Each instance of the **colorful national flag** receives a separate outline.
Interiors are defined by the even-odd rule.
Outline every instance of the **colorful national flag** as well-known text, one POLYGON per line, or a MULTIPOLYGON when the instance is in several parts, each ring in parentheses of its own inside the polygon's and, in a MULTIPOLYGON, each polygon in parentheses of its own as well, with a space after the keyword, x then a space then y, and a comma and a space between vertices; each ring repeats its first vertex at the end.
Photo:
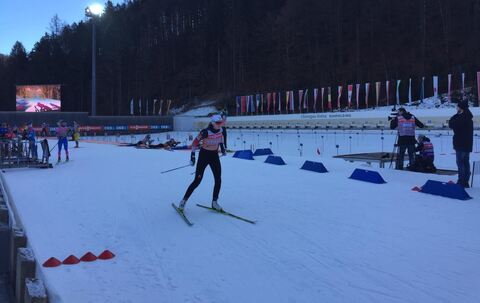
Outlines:
POLYGON ((387 106, 389 106, 390 90, 390 82, 388 79, 386 82, 386 98, 387 106))
POLYGON ((420 98, 422 102, 424 101, 425 97, 425 77, 422 77, 421 83, 420 98))
POLYGON ((304 92, 303 108, 307 111, 305 112, 308 112, 308 106, 309 108, 308 99, 308 90, 307 88, 304 92))
POLYGON ((332 110, 332 94, 331 87, 328 87, 328 101, 327 99, 328 104, 328 108, 331 112, 332 110))
POLYGON ((290 91, 290 109, 293 113, 295 109, 294 95, 294 91, 292 91, 294 90, 290 91))
POLYGON ((480 100, 480 71, 478 72, 477 73, 477 97, 478 99, 476 100, 480 100))
POLYGON ((281 92, 278 92, 278 112, 281 113, 281 92))
POLYGON ((409 93, 408 91, 409 96, 408 98, 410 105, 412 102, 412 80, 410 77, 409 82, 409 93))
POLYGON ((369 104, 369 95, 370 83, 366 83, 365 86, 365 108, 368 108, 369 104))
POLYGON ((360 84, 356 84, 356 109, 359 109, 359 104, 360 88, 360 84))
POLYGON ((243 114, 247 113, 247 96, 241 96, 241 114, 243 114))
POLYGON ((272 94, 272 100, 273 104, 272 102, 273 107, 271 108, 274 110, 272 110, 275 115, 275 107, 276 109, 275 105, 277 105, 277 94, 278 93, 274 92, 272 94))
POLYGON ((320 98, 321 109, 322 113, 324 110, 324 103, 323 105, 324 99, 324 95, 325 89, 323 86, 321 89, 321 100, 320 98))
POLYGON ((256 112, 257 114, 260 108, 260 100, 261 102, 260 94, 256 94, 255 96, 256 100, 256 112))
POLYGON ((380 106, 379 105, 380 94, 381 86, 381 82, 376 82, 376 107, 380 106))
POLYGON ((241 102, 241 98, 242 97, 238 96, 236 98, 236 115, 238 116, 240 114, 241 102))
POLYGON ((302 111, 302 107, 303 95, 303 90, 299 90, 298 92, 299 96, 299 106, 298 108, 300 113, 302 111))
POLYGON ((448 74, 448 100, 450 103, 451 99, 451 86, 452 78, 452 74, 448 74))
POLYGON ((396 104, 399 105, 400 105, 400 91, 399 87, 400 89, 401 80, 397 80, 396 91, 396 104))
POLYGON ((348 85, 347 88, 348 104, 348 108, 351 108, 351 102, 353 91, 353 85, 348 85))
POLYGON ((434 97, 437 98, 438 98, 438 76, 433 76, 433 89, 434 97))
POLYGON ((170 98, 167 103, 166 115, 169 115, 170 111, 170 109, 172 101, 170 98))
POLYGON ((272 97, 271 93, 267 93, 267 112, 269 115, 270 111, 271 97, 272 97))
POLYGON ((338 86, 338 90, 337 103, 337 109, 340 109, 341 105, 342 90, 342 86, 340 86, 342 85, 338 86))

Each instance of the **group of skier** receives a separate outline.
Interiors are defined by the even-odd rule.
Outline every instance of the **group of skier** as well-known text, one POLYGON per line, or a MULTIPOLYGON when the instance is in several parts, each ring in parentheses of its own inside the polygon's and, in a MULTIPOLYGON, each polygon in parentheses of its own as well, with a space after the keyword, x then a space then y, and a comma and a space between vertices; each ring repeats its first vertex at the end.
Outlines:
MULTIPOLYGON (((12 140, 16 139, 21 140, 28 141, 30 153, 30 157, 35 160, 38 158, 36 145, 37 135, 32 122, 28 122, 19 127, 15 126, 10 126, 6 123, 2 123, 0 127, 0 140, 12 140)), ((65 151, 66 161, 69 161, 68 142, 68 138, 71 134, 72 139, 75 143, 75 147, 78 147, 80 135, 78 122, 73 121, 73 127, 68 127, 66 121, 60 119, 57 123, 55 134, 58 140, 58 161, 61 162, 61 153, 62 147, 65 151)), ((46 137, 50 136, 50 126, 46 123, 42 123, 41 126, 40 137, 46 137)))

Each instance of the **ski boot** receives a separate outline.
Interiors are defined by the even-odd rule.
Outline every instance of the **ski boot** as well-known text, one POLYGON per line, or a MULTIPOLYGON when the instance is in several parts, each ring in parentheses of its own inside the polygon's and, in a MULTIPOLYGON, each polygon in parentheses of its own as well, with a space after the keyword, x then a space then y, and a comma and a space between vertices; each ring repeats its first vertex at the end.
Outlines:
POLYGON ((178 207, 179 211, 183 212, 187 201, 184 199, 183 198, 180 202, 178 207))
POLYGON ((211 207, 217 211, 220 212, 224 211, 223 210, 222 208, 215 199, 214 201, 213 199, 211 207))

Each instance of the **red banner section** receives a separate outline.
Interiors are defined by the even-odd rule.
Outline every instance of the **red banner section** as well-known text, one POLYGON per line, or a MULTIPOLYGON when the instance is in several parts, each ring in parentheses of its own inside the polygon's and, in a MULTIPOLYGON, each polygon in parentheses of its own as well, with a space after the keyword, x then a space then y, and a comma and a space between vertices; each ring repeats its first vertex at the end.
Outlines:
POLYGON ((80 131, 84 131, 88 132, 92 131, 93 132, 99 132, 103 130, 103 126, 80 126, 79 129, 80 131))

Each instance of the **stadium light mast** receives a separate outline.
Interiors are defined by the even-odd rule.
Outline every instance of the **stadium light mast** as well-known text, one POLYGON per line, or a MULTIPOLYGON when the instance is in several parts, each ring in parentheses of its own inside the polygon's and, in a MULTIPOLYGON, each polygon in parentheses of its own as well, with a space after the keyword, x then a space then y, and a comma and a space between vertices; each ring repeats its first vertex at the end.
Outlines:
POLYGON ((92 81, 91 114, 92 116, 96 116, 96 26, 95 28, 96 19, 100 17, 104 12, 104 6, 98 3, 94 3, 89 6, 85 9, 85 16, 91 18, 92 24, 92 81))

